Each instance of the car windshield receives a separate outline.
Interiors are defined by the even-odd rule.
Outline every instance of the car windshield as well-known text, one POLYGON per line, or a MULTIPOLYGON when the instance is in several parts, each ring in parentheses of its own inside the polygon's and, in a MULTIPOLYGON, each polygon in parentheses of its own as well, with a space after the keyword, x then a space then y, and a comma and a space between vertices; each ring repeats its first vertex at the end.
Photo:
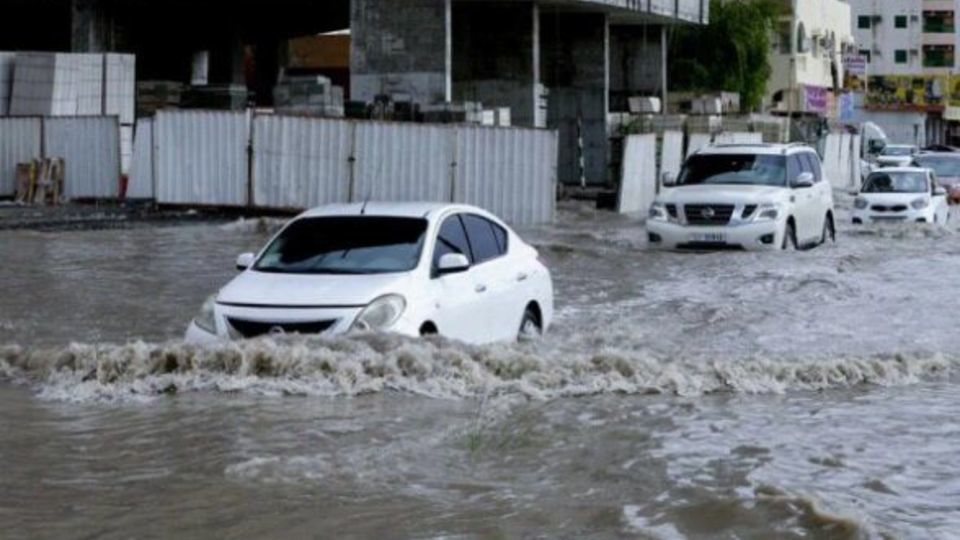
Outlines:
POLYGON ((424 219, 412 218, 362 216, 341 216, 337 217, 320 217, 300 219, 291 224, 271 243, 255 266, 255 270, 262 272, 301 274, 378 274, 411 271, 419 262, 428 222, 424 219))
POLYGON ((927 184, 926 175, 921 172, 878 172, 870 175, 866 181, 862 191, 865 193, 922 193, 927 191, 927 184))
POLYGON ((915 158, 916 164, 921 167, 930 169, 934 171, 938 177, 960 177, 960 156, 951 157, 943 156, 922 156, 915 158))
POLYGON ((786 187, 786 159, 782 155, 730 154, 713 154, 711 155, 694 155, 688 159, 678 179, 678 185, 722 184, 731 185, 756 185, 786 187))
POLYGON ((914 148, 907 146, 886 146, 881 153, 881 155, 888 156, 911 156, 914 152, 914 148))

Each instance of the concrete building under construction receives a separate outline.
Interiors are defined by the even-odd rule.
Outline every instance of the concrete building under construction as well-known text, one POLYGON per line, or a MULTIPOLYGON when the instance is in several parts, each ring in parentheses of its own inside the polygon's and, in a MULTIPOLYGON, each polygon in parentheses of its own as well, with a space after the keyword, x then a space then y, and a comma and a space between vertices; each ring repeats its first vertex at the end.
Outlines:
POLYGON ((290 38, 349 29, 350 43, 347 100, 368 103, 383 95, 402 95, 420 106, 467 101, 510 109, 513 125, 556 128, 560 134, 559 180, 563 183, 601 185, 608 181, 608 112, 626 109, 627 95, 660 95, 667 87, 664 64, 669 27, 680 24, 702 24, 707 21, 709 0, 286 0, 240 2, 211 0, 201 3, 184 0, 6 0, 0 20, 0 50, 50 50, 82 52, 126 51, 137 55, 138 80, 190 80, 197 51, 209 51, 209 83, 244 85, 252 91, 257 105, 272 106, 273 90, 285 58, 279 53, 290 38))

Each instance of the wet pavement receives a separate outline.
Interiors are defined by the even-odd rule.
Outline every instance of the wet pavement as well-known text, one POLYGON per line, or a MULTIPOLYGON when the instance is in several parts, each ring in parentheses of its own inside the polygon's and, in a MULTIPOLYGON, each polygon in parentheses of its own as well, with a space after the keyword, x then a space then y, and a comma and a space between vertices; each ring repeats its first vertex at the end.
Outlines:
POLYGON ((0 370, 0 524, 15 538, 244 537, 547 538, 954 538, 960 530, 960 425, 956 420, 959 359, 953 277, 960 269, 960 242, 952 228, 841 227, 837 243, 806 252, 685 254, 649 252, 638 221, 567 204, 556 225, 523 232, 553 268, 557 291, 557 325, 542 342, 473 347, 441 340, 409 340, 391 336, 267 339, 201 351, 178 340, 205 297, 232 277, 235 254, 257 248, 281 222, 258 220, 184 227, 81 231, 1 230, 0 370))

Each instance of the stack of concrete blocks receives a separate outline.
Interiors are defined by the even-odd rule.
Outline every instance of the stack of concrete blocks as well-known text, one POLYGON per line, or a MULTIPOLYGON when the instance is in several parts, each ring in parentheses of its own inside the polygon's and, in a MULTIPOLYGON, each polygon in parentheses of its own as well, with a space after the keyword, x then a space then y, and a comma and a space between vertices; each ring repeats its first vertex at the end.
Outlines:
POLYGON ((284 76, 274 89, 274 106, 277 113, 339 118, 344 117, 344 91, 342 87, 334 86, 328 77, 320 76, 284 76))
POLYGON ((184 87, 183 83, 172 81, 142 81, 137 83, 137 96, 136 103, 138 116, 142 117, 155 115, 157 111, 169 108, 177 108, 181 106, 184 87))
POLYGON ((15 58, 17 54, 10 52, 0 52, 0 116, 5 116, 9 114, 10 104, 14 74, 15 58))
POLYGON ((659 114, 662 110, 660 97, 635 96, 628 98, 628 104, 630 113, 637 114, 659 114))

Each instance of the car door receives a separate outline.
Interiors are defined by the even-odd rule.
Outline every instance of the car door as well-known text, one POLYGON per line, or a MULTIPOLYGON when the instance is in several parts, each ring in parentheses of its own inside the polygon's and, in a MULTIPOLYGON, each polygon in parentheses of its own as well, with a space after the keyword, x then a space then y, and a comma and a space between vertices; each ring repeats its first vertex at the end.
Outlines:
MULTIPOLYGON (((816 200, 815 186, 804 188, 792 188, 792 195, 794 203, 794 217, 797 239, 800 245, 808 244, 811 240, 814 228, 816 200)), ((813 173, 807 159, 801 159, 801 154, 794 154, 787 157, 787 166, 788 178, 792 183, 801 173, 806 172, 813 173)))
POLYGON ((517 276, 520 271, 507 255, 505 231, 499 230, 499 226, 484 217, 473 214, 462 214, 462 219, 465 226, 475 262, 474 270, 477 275, 478 304, 482 309, 482 314, 477 313, 485 322, 487 337, 490 341, 502 341, 516 339, 523 313, 525 297, 517 291, 519 283, 517 276))
POLYGON ((833 209, 833 187, 823 176, 821 161, 818 154, 809 151, 806 155, 814 175, 815 181, 815 213, 817 217, 815 221, 816 225, 815 234, 823 231, 824 226, 827 214, 833 209))
POLYGON ((444 255, 450 253, 464 254, 474 264, 472 253, 466 231, 459 215, 454 214, 445 218, 442 222, 436 237, 432 262, 431 295, 434 306, 433 320, 440 334, 446 337, 472 343, 482 343, 489 340, 483 336, 484 324, 479 318, 483 312, 478 305, 477 298, 483 296, 477 291, 481 284, 480 274, 474 266, 463 272, 439 275, 437 271, 440 259, 444 255))

